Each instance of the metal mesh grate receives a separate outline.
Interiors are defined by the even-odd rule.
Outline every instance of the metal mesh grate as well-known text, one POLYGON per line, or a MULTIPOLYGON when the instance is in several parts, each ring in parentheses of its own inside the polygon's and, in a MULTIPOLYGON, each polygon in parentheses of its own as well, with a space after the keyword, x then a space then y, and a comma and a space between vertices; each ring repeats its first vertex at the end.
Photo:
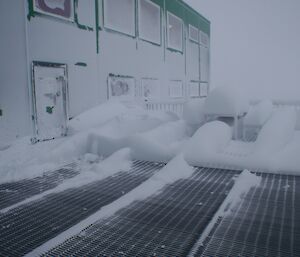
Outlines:
POLYGON ((160 169, 163 165, 145 162, 135 161, 132 170, 128 172, 120 172, 115 175, 79 188, 70 189, 57 194, 52 194, 42 199, 20 207, 4 214, 0 214, 0 256, 22 256, 74 225, 83 219, 98 211, 101 207, 110 203, 131 190, 153 175, 153 173, 160 169))
POLYGON ((80 172, 75 169, 77 164, 73 163, 65 166, 55 171, 47 172, 42 176, 32 179, 27 179, 16 182, 7 183, 3 184, 0 184, 0 210, 22 201, 23 200, 30 197, 48 190, 54 188, 65 180, 71 178, 75 176, 80 172))
POLYGON ((150 197, 142 201, 136 201, 127 207, 122 209, 111 217, 100 221, 90 226, 77 235, 64 242, 60 245, 48 252, 45 256, 147 256, 186 256, 190 249, 201 234, 225 198, 233 183, 232 178, 239 172, 204 168, 199 172, 200 168, 197 168, 193 175, 188 179, 183 179, 165 187, 161 192, 150 197))
POLYGON ((230 214, 224 217, 213 234, 209 239, 208 244, 206 245, 202 256, 290 256, 300 256, 300 195, 297 189, 299 187, 300 177, 282 175, 264 174, 261 184, 249 191, 242 201, 238 204, 230 214))

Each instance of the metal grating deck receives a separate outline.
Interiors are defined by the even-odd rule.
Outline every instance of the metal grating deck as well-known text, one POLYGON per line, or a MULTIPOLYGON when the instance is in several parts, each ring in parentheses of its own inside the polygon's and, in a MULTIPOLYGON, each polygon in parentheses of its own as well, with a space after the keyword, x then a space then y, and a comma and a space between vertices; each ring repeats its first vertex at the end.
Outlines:
POLYGON ((43 176, 31 179, 27 179, 15 182, 0 184, 0 210, 22 201, 30 197, 41 193, 50 189, 54 188, 65 180, 71 178, 75 176, 80 172, 75 169, 77 164, 73 163, 65 166, 55 171, 45 172, 43 176))
POLYGON ((0 214, 0 256, 22 256, 84 219, 97 211, 102 207, 110 203, 137 186, 147 179, 163 166, 162 164, 156 164, 145 162, 135 161, 132 168, 129 172, 120 172, 115 175, 79 188, 70 189, 56 194, 52 194, 40 200, 33 202, 12 210, 4 214, 0 214))
MULTIPOLYGON (((208 238, 208 242, 203 252, 202 256, 261 256, 284 256, 288 257, 295 256, 300 256, 300 193, 297 189, 300 185, 300 177, 282 175, 262 174, 262 181, 260 185, 250 190, 243 200, 234 209, 231 213, 223 218, 213 234, 208 238)), ((196 256, 201 256, 199 252, 196 256)))
POLYGON ((90 226, 77 235, 64 242, 43 256, 126 256, 130 257, 139 256, 186 256, 222 203, 233 184, 233 177, 239 173, 235 171, 203 168, 204 169, 197 168, 193 175, 188 179, 183 179, 165 187, 161 192, 142 201, 136 201, 127 207, 122 209, 113 216, 98 222, 90 226))

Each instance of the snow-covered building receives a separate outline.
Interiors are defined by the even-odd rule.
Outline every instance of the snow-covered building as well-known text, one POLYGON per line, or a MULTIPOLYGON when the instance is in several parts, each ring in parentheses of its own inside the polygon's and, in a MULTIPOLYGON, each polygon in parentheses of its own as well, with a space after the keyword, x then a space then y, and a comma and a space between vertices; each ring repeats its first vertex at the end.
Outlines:
POLYGON ((2 136, 8 140, 21 136, 33 134, 38 138, 46 139, 65 133, 66 121, 88 109, 110 98, 119 98, 130 101, 136 99, 144 100, 181 99, 206 96, 209 88, 209 50, 210 22, 181 0, 15 0, 2 0, 0 4, 1 38, 0 42, 1 56, 0 99, 0 127, 2 136))

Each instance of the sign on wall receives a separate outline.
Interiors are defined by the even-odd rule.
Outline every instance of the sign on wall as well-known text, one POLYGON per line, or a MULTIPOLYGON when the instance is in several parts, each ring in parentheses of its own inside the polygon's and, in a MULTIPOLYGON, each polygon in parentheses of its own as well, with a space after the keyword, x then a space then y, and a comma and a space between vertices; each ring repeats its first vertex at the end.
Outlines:
POLYGON ((108 84, 109 98, 118 98, 121 100, 133 100, 135 97, 135 79, 132 77, 125 76, 109 75, 108 80, 108 84))
POLYGON ((38 12, 39 13, 45 14, 56 17, 72 21, 74 19, 73 8, 73 0, 34 0, 34 11, 38 12))

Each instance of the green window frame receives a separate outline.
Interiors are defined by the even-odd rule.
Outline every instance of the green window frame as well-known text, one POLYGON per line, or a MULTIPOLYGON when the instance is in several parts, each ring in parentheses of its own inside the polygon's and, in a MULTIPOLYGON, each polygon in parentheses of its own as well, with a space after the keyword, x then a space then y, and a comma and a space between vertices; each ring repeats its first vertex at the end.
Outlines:
POLYGON ((150 0, 139 0, 138 3, 138 24, 139 39, 156 45, 161 46, 162 42, 162 12, 161 7, 157 4, 150 0), (142 15, 141 6, 142 6, 141 2, 145 2, 151 5, 156 8, 159 12, 158 16, 159 18, 159 40, 154 40, 142 34, 142 30, 141 27, 142 27, 141 23, 143 19, 142 15))
POLYGON ((166 34, 167 40, 167 47, 168 49, 177 51, 181 53, 183 53, 183 49, 184 41, 183 37, 184 35, 184 24, 183 20, 174 14, 168 11, 167 12, 167 27, 166 25, 167 32, 167 36, 166 34), (180 34, 180 38, 181 42, 180 47, 178 47, 174 45, 172 45, 170 37, 170 29, 172 29, 172 25, 170 23, 170 19, 171 17, 179 22, 180 22, 180 27, 181 29, 180 34))
MULTIPOLYGON (((133 16, 131 17, 133 22, 131 25, 132 25, 132 29, 131 27, 128 31, 123 30, 125 29, 109 24, 109 16, 107 8, 108 7, 108 3, 112 3, 114 1, 119 1, 117 0, 103 0, 103 20, 104 28, 109 31, 116 32, 125 35, 135 38, 136 36, 136 4, 135 0, 126 0, 129 1, 132 3, 132 10, 131 8, 132 14, 133 16)), ((124 17, 125 20, 128 19, 128 15, 124 17)), ((118 0, 120 1, 125 2, 125 0, 118 0)))

